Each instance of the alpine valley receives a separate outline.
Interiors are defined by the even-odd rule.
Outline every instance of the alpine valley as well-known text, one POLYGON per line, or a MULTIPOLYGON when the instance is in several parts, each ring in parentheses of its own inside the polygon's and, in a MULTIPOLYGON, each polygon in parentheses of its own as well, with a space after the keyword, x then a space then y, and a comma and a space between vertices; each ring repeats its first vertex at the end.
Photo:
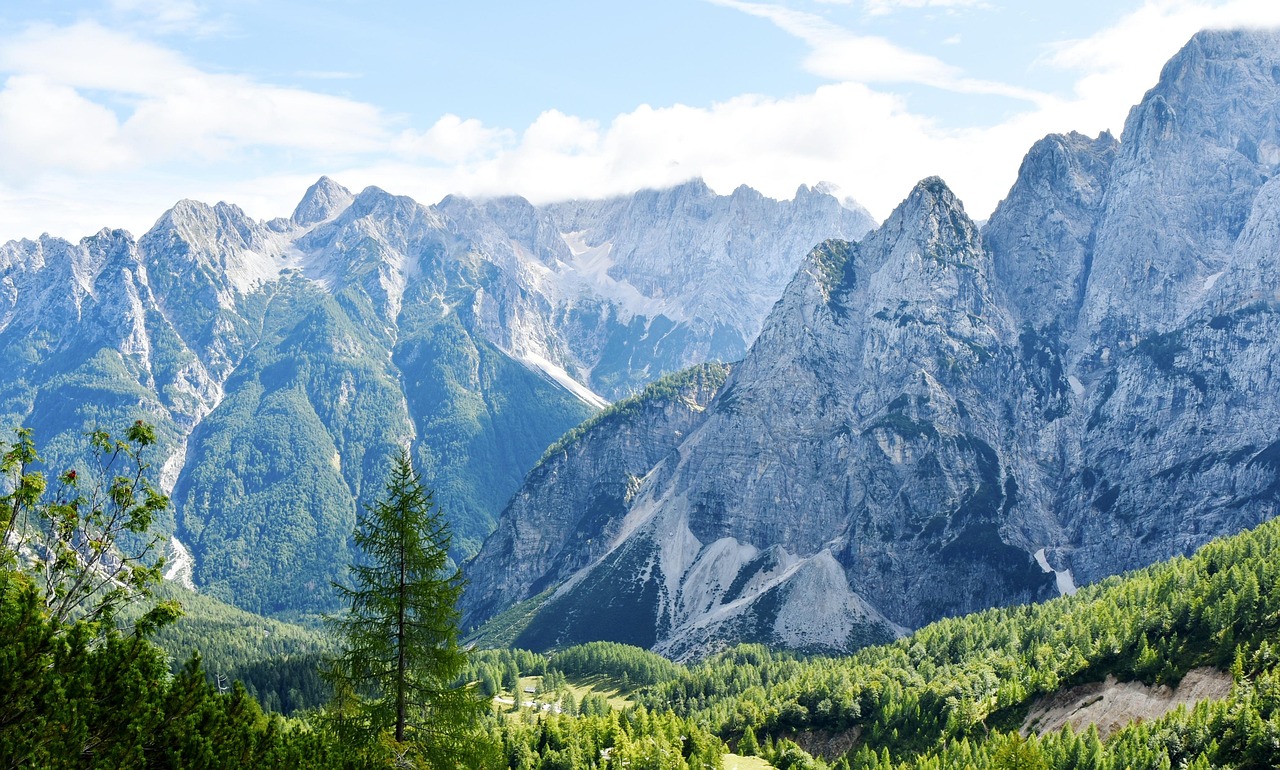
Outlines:
POLYGON ((484 637, 542 650, 601 638, 640 645, 677 659, 699 657, 741 640, 809 651, 849 651, 947 616, 1074 592, 1077 585, 1189 552, 1212 538, 1273 518, 1280 502, 1280 178, 1280 33, 1206 31, 1197 35, 1164 67, 1158 83, 1130 113, 1122 136, 1049 135, 1030 148, 1012 190, 983 227, 974 224, 942 179, 922 180, 884 223, 860 241, 832 238, 810 251, 740 364, 687 371, 614 406, 553 446, 526 479, 468 570, 465 621, 484 637))
POLYGON ((1192 38, 1130 114, 1122 136, 1051 135, 1032 146, 1007 197, 980 228, 941 178, 922 180, 881 226, 828 186, 801 187, 791 201, 773 201, 746 187, 719 196, 700 181, 614 199, 534 205, 520 198, 473 200, 452 196, 430 207, 371 187, 355 195, 326 177, 308 189, 291 217, 257 222, 232 205, 180 201, 139 238, 107 229, 76 244, 48 237, 0 246, 0 425, 33 427, 51 468, 84 453, 87 430, 145 419, 158 429, 162 488, 172 494, 170 577, 247 610, 289 617, 333 608, 331 582, 345 574, 356 511, 383 490, 388 457, 406 445, 454 526, 454 558, 464 565, 463 623, 480 640, 542 650, 596 640, 628 642, 676 659, 699 658, 743 640, 803 651, 843 652, 890 639, 940 618, 1054 595, 1177 555, 1275 516, 1280 496, 1280 291, 1276 283, 1280 217, 1280 33, 1206 31, 1192 38))

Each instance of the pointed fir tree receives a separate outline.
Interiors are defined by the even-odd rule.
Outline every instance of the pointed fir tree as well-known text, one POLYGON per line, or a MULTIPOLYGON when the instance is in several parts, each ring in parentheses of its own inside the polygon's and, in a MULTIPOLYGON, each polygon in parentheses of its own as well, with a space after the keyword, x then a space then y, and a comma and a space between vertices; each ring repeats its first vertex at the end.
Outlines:
POLYGON ((394 462, 385 498, 366 508, 359 518, 353 539, 364 559, 350 568, 350 586, 334 584, 350 609, 346 614, 329 619, 344 648, 328 669, 342 700, 331 707, 329 722, 338 733, 372 747, 390 736, 394 741, 393 751, 402 758, 406 750, 427 767, 478 766, 486 745, 479 735, 478 719, 488 706, 476 685, 456 682, 466 666, 466 654, 457 642, 459 613, 455 606, 463 587, 460 569, 449 569, 450 529, 429 490, 425 489, 406 452, 394 462))

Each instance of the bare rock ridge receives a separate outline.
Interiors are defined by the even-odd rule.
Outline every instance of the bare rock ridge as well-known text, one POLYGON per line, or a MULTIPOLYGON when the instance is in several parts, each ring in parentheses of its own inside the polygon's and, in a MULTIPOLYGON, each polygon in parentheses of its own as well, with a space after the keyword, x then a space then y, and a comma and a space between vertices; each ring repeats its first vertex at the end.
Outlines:
POLYGON ((0 244, 0 430, 31 425, 53 464, 80 456, 86 430, 147 419, 158 426, 160 479, 175 501, 174 519, 161 524, 189 553, 196 587, 252 610, 313 613, 331 600, 328 586, 348 562, 347 542, 358 508, 380 492, 387 455, 407 445, 454 523, 456 559, 472 555, 525 475, 552 442, 610 401, 627 397, 665 374, 714 358, 741 359, 772 304, 812 243, 831 237, 859 238, 874 223, 857 207, 806 187, 794 201, 774 201, 746 189, 721 197, 696 180, 671 190, 538 207, 518 198, 449 199, 430 207, 372 186, 355 194, 324 177, 309 188, 290 217, 259 222, 228 203, 179 202, 139 238, 109 229, 76 243, 48 237, 0 244), (690 289, 690 264, 705 257, 719 266, 690 289))
POLYGON ((326 176, 322 177, 308 189, 291 216, 291 222, 305 227, 317 224, 331 218, 345 209, 352 203, 354 196, 347 189, 326 176))
MULTIPOLYGON (((548 590, 518 643, 546 647, 594 639, 628 640, 676 657, 698 656, 734 641, 759 641, 803 649, 846 650, 947 615, 1042 597, 1169 557, 1272 517, 1280 504, 1280 288, 1276 276, 1280 221, 1280 34, 1273 31, 1198 33, 1164 69, 1159 84, 1132 110, 1122 138, 1054 134, 1031 147, 1016 182, 981 233, 941 179, 924 179, 882 225, 858 243, 830 240, 813 249, 768 316, 752 348, 676 446, 647 468, 626 506, 592 529, 609 539, 582 569, 531 571, 520 580, 548 590)), ((546 480, 529 477, 498 531, 572 515, 542 500, 546 480)), ((467 570, 477 587, 497 586, 509 564, 487 546, 467 570)), ((474 625, 519 596, 465 595, 467 621, 474 625)), ((603 473, 596 458, 566 458, 560 474, 603 473)), ((573 537, 574 528, 550 524, 550 553, 573 537)))

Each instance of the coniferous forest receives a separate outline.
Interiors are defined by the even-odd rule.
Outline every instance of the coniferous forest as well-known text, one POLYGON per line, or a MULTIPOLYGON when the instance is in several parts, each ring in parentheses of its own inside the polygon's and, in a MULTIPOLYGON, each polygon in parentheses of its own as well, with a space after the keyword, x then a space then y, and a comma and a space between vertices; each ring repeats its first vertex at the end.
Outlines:
MULTIPOLYGON (((454 618, 434 647, 454 657, 408 665, 409 707, 394 707, 397 672, 376 668, 392 647, 350 648, 351 640, 390 638, 339 624, 340 633, 260 620, 189 594, 154 590, 156 564, 122 558, 110 562, 117 578, 87 587, 85 563, 103 546, 84 534, 144 544, 147 518, 167 503, 146 481, 149 426, 139 423, 121 437, 95 436, 99 466, 119 475, 67 472, 48 490, 31 435, 22 432, 3 457, 10 490, 2 501, 7 533, 46 527, 45 539, 8 537, 0 595, 0 758, 13 767, 358 767, 415 763, 436 768, 465 757, 464 766, 524 768, 703 768, 721 765, 730 749, 780 768, 1076 768, 1275 767, 1280 750, 1280 520, 1205 546, 1196 554, 1108 580, 1052 601, 939 621, 889 645, 868 648, 850 657, 811 657, 742 645, 686 666, 626 645, 598 642, 546 654, 515 650, 469 650, 457 644, 456 612, 438 606, 431 617, 454 618), (1108 678, 1171 686, 1201 666, 1229 673, 1229 695, 1125 726, 1103 739, 1095 726, 1038 734, 1025 723, 1037 698, 1108 678), (467 749, 431 754, 431 740, 461 740, 467 749), (378 680, 358 682, 359 660, 378 680), (408 728, 396 735, 396 713, 408 728)), ((365 522, 366 539, 397 522, 395 510, 417 510, 441 549, 422 569, 436 587, 422 594, 428 603, 454 600, 456 574, 446 571, 447 533, 402 457, 383 512, 365 522)), ((365 615, 394 620, 393 584, 365 615)), ((363 584, 367 590, 392 573, 373 569, 363 584)), ((380 560, 397 554, 393 538, 381 541, 380 560)))

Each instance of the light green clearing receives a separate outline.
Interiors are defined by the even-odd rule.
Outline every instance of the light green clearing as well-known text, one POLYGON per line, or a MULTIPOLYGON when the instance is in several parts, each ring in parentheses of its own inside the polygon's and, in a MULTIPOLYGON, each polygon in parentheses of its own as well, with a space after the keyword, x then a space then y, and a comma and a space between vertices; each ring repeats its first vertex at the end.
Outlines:
MULTIPOLYGON (((518 694, 520 702, 533 701, 540 703, 558 703, 566 692, 572 693, 576 702, 580 704, 584 696, 591 693, 604 695, 610 706, 616 709, 624 709, 636 704, 602 676, 596 676, 570 683, 553 693, 539 693, 536 697, 533 693, 525 692, 526 688, 532 688, 536 693, 542 682, 542 676, 520 677, 518 694)), ((513 695, 509 691, 503 690, 498 697, 507 699, 508 703, 499 703, 500 706, 509 707, 509 702, 513 695)))
POLYGON ((759 757, 751 756, 742 756, 729 753, 724 755, 722 768, 725 770, 774 770, 773 766, 763 759, 759 757))

